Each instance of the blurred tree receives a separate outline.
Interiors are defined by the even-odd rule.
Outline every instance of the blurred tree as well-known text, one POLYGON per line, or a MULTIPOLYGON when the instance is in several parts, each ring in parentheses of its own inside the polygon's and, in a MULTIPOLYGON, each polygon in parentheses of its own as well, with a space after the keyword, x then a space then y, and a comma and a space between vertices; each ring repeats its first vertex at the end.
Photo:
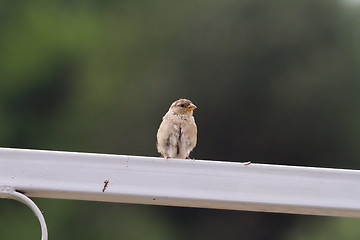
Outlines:
POLYGON ((323 240, 321 239, 332 240, 342 239, 351 240, 355 240, 359 238, 360 232, 358 227, 360 220, 351 218, 345 218, 313 217, 303 216, 301 222, 293 227, 286 235, 288 236, 284 239, 300 240, 311 239, 323 240))

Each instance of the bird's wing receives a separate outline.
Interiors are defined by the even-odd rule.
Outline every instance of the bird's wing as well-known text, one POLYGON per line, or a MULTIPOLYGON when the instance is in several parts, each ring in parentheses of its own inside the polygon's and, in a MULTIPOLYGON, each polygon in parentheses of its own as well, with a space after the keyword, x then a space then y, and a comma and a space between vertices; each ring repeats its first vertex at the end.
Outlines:
POLYGON ((174 127, 174 124, 171 118, 170 118, 166 115, 165 115, 162 122, 161 123, 157 133, 157 145, 159 152, 163 152, 166 151, 167 146, 170 144, 169 139, 174 127))

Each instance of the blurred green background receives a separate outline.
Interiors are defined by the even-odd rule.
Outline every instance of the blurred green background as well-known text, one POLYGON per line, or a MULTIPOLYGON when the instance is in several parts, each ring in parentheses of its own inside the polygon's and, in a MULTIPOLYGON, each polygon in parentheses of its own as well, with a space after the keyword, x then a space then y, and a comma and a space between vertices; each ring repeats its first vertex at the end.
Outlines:
MULTIPOLYGON (((72 0, 0 1, 0 146, 5 147, 156 156, 155 136, 162 117, 171 103, 181 97, 189 98, 198 106, 195 115, 199 130, 198 145, 192 154, 194 158, 228 161, 249 161, 262 163, 359 169, 360 104, 360 5, 359 1, 331 0, 244 0, 150 1, 72 0)), ((50 239, 146 239, 188 239, 306 240, 360 239, 359 219, 168 207, 47 199, 34 199, 44 213, 48 224, 50 239)), ((36 218, 29 209, 14 201, 0 199, 0 239, 40 239, 40 230, 36 218)))

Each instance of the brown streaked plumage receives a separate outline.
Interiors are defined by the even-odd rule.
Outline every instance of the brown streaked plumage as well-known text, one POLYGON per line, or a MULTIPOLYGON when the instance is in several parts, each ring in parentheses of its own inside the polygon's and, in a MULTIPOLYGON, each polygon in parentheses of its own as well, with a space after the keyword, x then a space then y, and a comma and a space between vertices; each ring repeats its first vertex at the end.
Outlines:
POLYGON ((197 108, 190 100, 184 99, 180 99, 174 102, 173 102, 168 111, 164 116, 157 133, 157 150, 163 157, 168 158, 189 158, 189 155, 196 145, 197 139, 197 127, 193 115, 193 110, 197 108))

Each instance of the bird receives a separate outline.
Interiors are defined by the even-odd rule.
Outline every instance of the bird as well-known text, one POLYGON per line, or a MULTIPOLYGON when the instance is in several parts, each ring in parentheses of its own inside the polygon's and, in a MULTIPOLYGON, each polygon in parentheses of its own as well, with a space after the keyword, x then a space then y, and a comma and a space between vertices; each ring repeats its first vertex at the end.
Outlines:
POLYGON ((161 156, 165 158, 170 158, 189 159, 189 155, 196 145, 197 141, 197 126, 194 119, 193 114, 193 110, 197 108, 190 100, 186 99, 179 99, 172 103, 167 113, 163 117, 162 121, 157 132, 157 149, 161 156))

